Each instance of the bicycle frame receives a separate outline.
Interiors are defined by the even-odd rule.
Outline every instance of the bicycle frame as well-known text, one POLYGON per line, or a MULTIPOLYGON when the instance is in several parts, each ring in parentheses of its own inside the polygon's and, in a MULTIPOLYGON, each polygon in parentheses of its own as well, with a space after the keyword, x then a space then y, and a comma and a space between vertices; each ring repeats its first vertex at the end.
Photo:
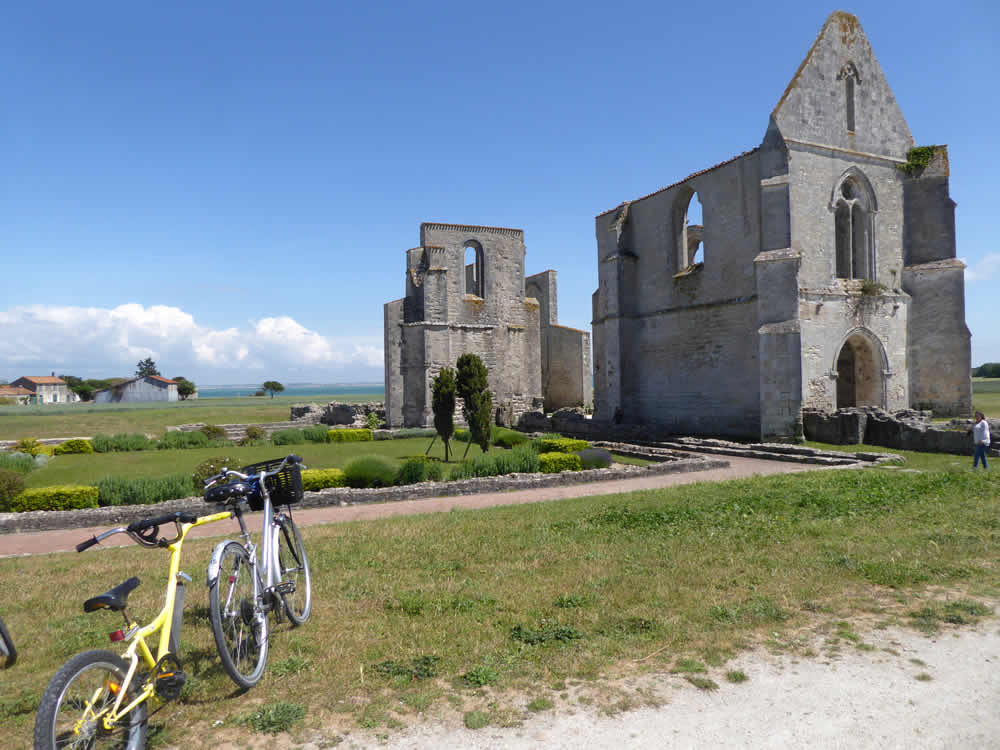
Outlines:
MULTIPOLYGON (((111 731, 119 720, 144 701, 148 700, 156 692, 153 679, 144 685, 141 692, 129 703, 123 707, 122 703, 128 693, 128 689, 139 667, 140 657, 149 670, 153 670, 160 660, 169 653, 174 621, 174 617, 182 546, 188 532, 196 527, 228 519, 233 515, 232 510, 200 517, 194 522, 179 524, 180 532, 176 539, 164 546, 171 552, 165 602, 163 608, 150 624, 140 627, 137 622, 129 621, 124 640, 132 640, 123 657, 129 661, 129 668, 121 685, 111 688, 117 694, 114 704, 102 719, 105 729, 111 731), (159 631, 159 639, 155 657, 146 641, 159 631)), ((75 727, 73 731, 79 734, 79 727, 75 727)))
MULTIPOLYGON (((241 513, 234 513, 239 523, 244 546, 248 554, 253 575, 254 597, 259 602, 265 593, 273 590, 279 578, 278 561, 278 538, 275 532, 277 528, 273 506, 263 478, 263 471, 259 478, 261 494, 264 500, 262 537, 260 546, 263 550, 263 563, 258 564, 257 546, 253 542, 249 531, 241 513), (260 572, 263 567, 263 578, 260 572)), ((207 570, 207 586, 210 588, 219 576, 223 552, 230 539, 219 543, 214 549, 207 570)))

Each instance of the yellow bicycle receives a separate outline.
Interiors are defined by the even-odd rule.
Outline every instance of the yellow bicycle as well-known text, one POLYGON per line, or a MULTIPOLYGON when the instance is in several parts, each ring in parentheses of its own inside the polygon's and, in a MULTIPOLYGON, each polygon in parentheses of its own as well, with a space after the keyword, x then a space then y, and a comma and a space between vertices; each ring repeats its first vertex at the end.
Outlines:
POLYGON ((150 624, 141 627, 127 612, 128 595, 141 583, 135 576, 83 604, 86 613, 106 609, 122 613, 126 627, 111 634, 111 640, 130 642, 123 658, 107 650, 90 650, 76 655, 60 668, 43 693, 36 718, 34 733, 34 750, 62 750, 68 748, 139 750, 145 747, 150 703, 156 710, 179 696, 186 679, 178 657, 178 649, 186 583, 192 579, 180 570, 181 549, 186 536, 192 528, 232 518, 234 511, 229 510, 200 517, 188 512, 176 512, 134 522, 128 526, 110 529, 76 546, 79 553, 111 535, 125 533, 142 546, 170 550, 170 558, 164 607, 150 624), (159 526, 171 523, 175 524, 176 534, 171 538, 160 537, 159 526), (155 655, 149 645, 158 633, 155 655))

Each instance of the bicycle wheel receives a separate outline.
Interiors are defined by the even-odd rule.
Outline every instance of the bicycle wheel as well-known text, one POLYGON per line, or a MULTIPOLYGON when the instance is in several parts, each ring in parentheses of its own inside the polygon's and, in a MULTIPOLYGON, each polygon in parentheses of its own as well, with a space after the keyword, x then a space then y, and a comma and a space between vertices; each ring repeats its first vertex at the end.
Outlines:
MULTIPOLYGON (((112 652, 94 650, 78 654, 61 667, 46 688, 41 699, 34 728, 34 750, 68 750, 74 748, 93 750, 106 748, 118 750, 142 750, 146 745, 148 707, 145 701, 133 709, 110 731, 104 726, 103 717, 113 706, 128 669, 127 662, 112 652)), ((126 706, 137 691, 131 689, 121 705, 126 706)))
POLYGON ((0 661, 3 661, 0 665, 6 668, 13 666, 17 659, 17 652, 9 632, 3 620, 0 618, 0 661))
POLYGON ((307 621, 311 612, 311 581, 309 567, 305 549, 299 530, 292 519, 286 516, 280 516, 277 521, 279 576, 279 583, 292 584, 293 591, 282 593, 282 598, 287 614, 294 625, 301 625, 307 621))
POLYGON ((230 541, 223 550, 218 578, 209 587, 209 611, 211 626, 223 667, 232 680, 241 688, 250 688, 260 680, 266 664, 268 649, 268 623, 266 615, 256 601, 253 578, 255 574, 246 551, 240 544, 230 541))

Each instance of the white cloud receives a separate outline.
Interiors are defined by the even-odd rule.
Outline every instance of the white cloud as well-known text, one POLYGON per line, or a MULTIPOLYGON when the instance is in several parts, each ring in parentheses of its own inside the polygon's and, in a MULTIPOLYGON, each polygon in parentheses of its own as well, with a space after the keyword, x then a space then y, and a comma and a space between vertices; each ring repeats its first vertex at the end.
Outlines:
POLYGON ((966 282, 973 283, 983 281, 987 281, 1000 276, 1000 253, 988 253, 974 264, 970 263, 966 260, 967 267, 965 273, 965 278, 966 282))
POLYGON ((383 360, 381 337, 330 338, 307 328, 288 316, 264 319, 239 327, 215 329, 199 325, 192 315, 176 307, 157 305, 148 307, 130 302, 111 309, 40 305, 16 307, 0 313, 0 375, 9 379, 29 374, 44 374, 52 371, 89 377, 125 376, 133 372, 138 361, 151 356, 165 376, 181 375, 205 383, 255 381, 263 371, 271 378, 299 380, 380 379, 383 360))

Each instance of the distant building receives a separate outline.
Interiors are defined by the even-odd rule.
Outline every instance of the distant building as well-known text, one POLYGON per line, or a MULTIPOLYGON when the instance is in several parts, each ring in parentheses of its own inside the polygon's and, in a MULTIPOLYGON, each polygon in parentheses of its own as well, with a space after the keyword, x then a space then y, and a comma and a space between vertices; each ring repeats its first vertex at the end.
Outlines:
POLYGON ((18 404, 27 404, 31 402, 33 395, 31 391, 22 387, 18 386, 0 385, 0 399, 9 400, 13 400, 18 404))
POLYGON ((41 404, 54 403, 72 403, 80 401, 79 397, 69 389, 68 385, 60 378, 56 377, 54 373, 50 376, 24 376, 12 382, 9 386, 23 388, 30 393, 29 402, 41 404))
POLYGON ((177 388, 177 382, 158 376, 145 376, 120 383, 110 388, 97 391, 94 395, 94 403, 145 402, 154 402, 158 401, 175 402, 179 399, 177 388))

